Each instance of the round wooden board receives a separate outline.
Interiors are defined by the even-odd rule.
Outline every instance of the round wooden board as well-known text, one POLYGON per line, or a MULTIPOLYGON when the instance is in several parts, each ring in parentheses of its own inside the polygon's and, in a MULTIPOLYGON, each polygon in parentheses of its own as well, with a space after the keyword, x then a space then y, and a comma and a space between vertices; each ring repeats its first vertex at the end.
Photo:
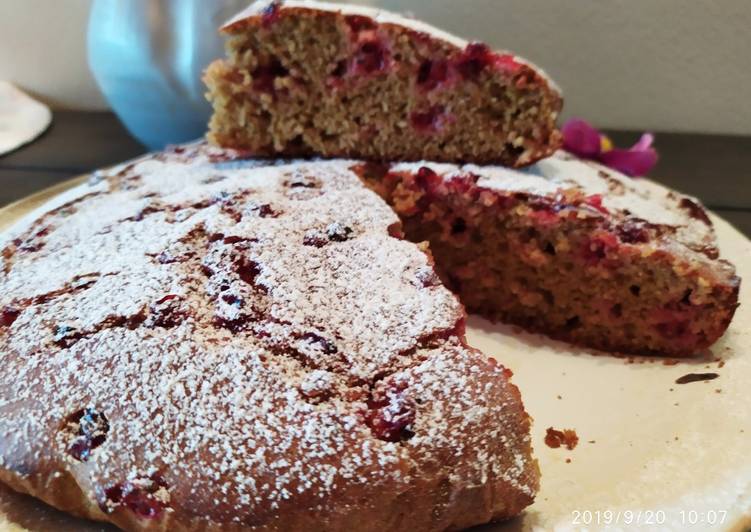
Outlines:
MULTIPOLYGON (((535 503, 519 518, 506 523, 481 527, 482 531, 553 530, 715 530, 738 531, 751 529, 751 407, 747 405, 748 385, 751 380, 751 289, 747 282, 741 286, 741 305, 729 330, 721 340, 699 358, 681 361, 642 357, 625 358, 584 350, 472 317, 468 321, 469 343, 492 355, 514 371, 514 381, 521 389, 526 406, 534 419, 533 442, 542 472, 542 487, 535 503), (574 450, 549 448, 544 442, 547 427, 575 429, 580 441, 574 450), (716 380, 679 385, 675 379, 689 373, 718 373, 716 380)), ((0 485, 0 530, 29 530, 37 532, 115 530, 107 525, 77 520, 24 495, 19 495, 0 485)), ((713 216, 723 256, 735 264, 742 279, 751 279, 751 242, 726 222, 713 216)), ((0 210, 0 230, 63 191, 83 181, 81 177, 36 194, 0 210)))

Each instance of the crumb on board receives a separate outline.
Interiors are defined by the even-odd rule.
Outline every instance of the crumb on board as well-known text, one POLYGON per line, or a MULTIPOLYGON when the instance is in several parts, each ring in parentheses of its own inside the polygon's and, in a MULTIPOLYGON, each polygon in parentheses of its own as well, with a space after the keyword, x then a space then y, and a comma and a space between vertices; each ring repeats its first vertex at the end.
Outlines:
POLYGON ((563 445, 569 450, 573 450, 578 443, 579 438, 574 429, 567 429, 559 430, 549 427, 546 432, 545 441, 546 445, 551 448, 558 448, 563 445))
POLYGON ((713 380, 719 377, 719 374, 715 373, 689 373, 678 378, 675 382, 677 384, 684 384, 701 381, 706 382, 713 380))

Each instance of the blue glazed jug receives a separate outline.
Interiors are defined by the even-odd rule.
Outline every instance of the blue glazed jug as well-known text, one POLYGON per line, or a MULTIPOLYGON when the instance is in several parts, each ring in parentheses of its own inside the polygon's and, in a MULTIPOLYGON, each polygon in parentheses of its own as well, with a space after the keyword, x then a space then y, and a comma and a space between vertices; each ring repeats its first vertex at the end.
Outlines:
POLYGON ((201 80, 202 72, 211 61, 224 55, 223 42, 217 28, 248 4, 250 0, 94 0, 90 16, 88 30, 88 53, 89 65, 100 88, 112 108, 130 132, 150 149, 160 149, 168 144, 188 141, 204 136, 211 108, 204 97, 205 87, 201 80))

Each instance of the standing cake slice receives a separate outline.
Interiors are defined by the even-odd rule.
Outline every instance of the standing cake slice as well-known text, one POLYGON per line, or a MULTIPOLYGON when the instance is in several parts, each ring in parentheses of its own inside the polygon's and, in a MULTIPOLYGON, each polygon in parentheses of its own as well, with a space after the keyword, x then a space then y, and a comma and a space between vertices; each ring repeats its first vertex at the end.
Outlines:
POLYGON ((389 166, 361 165, 358 170, 364 181, 386 198, 403 220, 408 239, 429 241, 441 278, 458 293, 467 310, 587 346, 641 354, 690 355, 713 344, 727 329, 738 303, 739 280, 732 265, 720 258, 711 220, 698 201, 644 180, 631 179, 611 169, 560 152, 522 171, 499 167, 426 163, 402 163, 389 166))
POLYGON ((484 44, 470 43, 420 22, 373 8, 303 1, 271 2, 256 2, 224 26, 222 31, 229 36, 229 58, 212 63, 205 76, 214 110, 209 140, 221 146, 245 150, 260 157, 281 154, 397 160, 469 161, 519 167, 551 154, 561 142, 555 122, 563 102, 557 89, 539 68, 510 53, 493 51, 484 44))

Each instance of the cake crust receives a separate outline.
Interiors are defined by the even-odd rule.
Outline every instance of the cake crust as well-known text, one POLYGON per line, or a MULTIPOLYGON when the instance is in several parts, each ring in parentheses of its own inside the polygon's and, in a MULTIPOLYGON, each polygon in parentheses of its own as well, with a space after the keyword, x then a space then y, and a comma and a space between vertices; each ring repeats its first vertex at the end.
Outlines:
POLYGON ((558 88, 540 69, 510 52, 494 52, 481 43, 470 43, 423 23, 381 10, 366 7, 303 1, 271 2, 256 2, 224 26, 228 39, 228 59, 213 63, 204 75, 214 107, 208 139, 221 146, 246 150, 258 156, 317 154, 328 157, 352 157, 381 160, 416 160, 494 162, 520 167, 551 154, 561 143, 555 121, 563 103, 558 88))
POLYGON ((240 154, 201 146, 180 147, 98 175, 5 234, 0 272, 2 319, 0 329, 0 481, 75 515, 108 521, 126 530, 437 530, 462 528, 515 515, 534 500, 539 473, 530 449, 529 420, 508 370, 464 344, 462 305, 439 283, 425 250, 400 238, 399 220, 382 200, 363 186, 346 161, 272 163, 235 160, 240 154))

